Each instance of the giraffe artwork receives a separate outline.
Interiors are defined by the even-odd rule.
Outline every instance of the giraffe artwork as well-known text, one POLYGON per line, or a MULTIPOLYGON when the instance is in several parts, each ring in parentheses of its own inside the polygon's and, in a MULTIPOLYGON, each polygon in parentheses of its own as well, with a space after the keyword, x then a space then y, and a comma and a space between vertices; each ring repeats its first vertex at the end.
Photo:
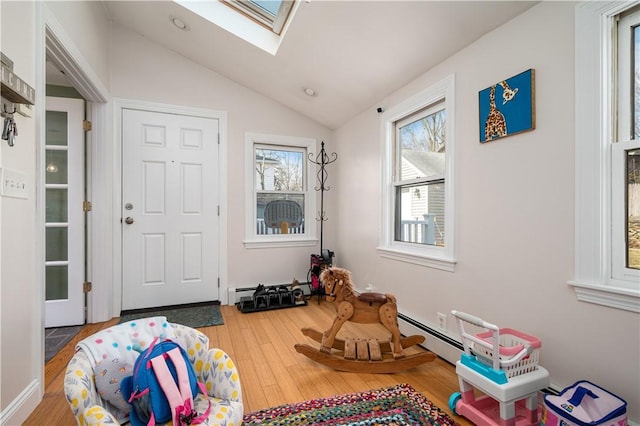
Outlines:
POLYGON ((534 70, 530 69, 520 74, 497 83, 479 93, 480 109, 480 142, 484 143, 535 128, 534 99, 534 70), (501 99, 501 101, 496 102, 496 98, 501 99))

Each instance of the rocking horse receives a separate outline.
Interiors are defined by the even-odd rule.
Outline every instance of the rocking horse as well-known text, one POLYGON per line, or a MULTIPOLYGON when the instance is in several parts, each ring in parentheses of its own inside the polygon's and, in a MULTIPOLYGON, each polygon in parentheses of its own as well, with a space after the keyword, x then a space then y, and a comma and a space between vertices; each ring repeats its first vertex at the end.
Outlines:
POLYGON ((435 354, 427 352, 406 355, 404 349, 424 342, 424 337, 416 335, 402 338, 398 327, 396 297, 390 294, 372 293, 355 294, 350 271, 341 268, 333 267, 324 270, 319 277, 325 288, 326 300, 336 305, 336 316, 331 327, 323 333, 309 328, 302 329, 303 334, 320 343, 320 349, 318 350, 306 344, 296 344, 295 347, 298 352, 324 365, 343 371, 379 373, 390 373, 405 370, 435 359, 435 354), (391 333, 390 341, 380 342, 376 339, 366 339, 348 338, 344 340, 335 337, 346 321, 365 324, 380 323, 391 333))

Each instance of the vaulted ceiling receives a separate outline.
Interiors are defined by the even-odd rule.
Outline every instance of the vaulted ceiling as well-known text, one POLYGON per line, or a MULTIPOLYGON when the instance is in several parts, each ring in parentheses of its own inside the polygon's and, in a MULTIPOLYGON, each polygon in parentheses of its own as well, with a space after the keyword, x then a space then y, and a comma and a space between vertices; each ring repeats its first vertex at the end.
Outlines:
POLYGON ((276 55, 272 55, 240 39, 172 1, 105 1, 104 5, 110 18, 116 23, 132 30, 244 86, 271 98, 335 130, 356 115, 461 49, 534 5, 536 1, 342 1, 310 0, 301 2, 276 55), (189 31, 181 31, 170 21, 170 16, 177 17, 189 26, 189 31), (309 86, 317 92, 317 96, 309 96, 302 90, 309 86))

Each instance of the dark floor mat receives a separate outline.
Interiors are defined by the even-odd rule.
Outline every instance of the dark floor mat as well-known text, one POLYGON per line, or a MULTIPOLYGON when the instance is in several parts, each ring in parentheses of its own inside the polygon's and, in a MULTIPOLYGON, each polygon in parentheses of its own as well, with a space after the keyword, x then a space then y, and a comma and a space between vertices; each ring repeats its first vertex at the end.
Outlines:
POLYGON ((62 348, 83 328, 83 325, 77 326, 50 328, 45 328, 45 363, 55 356, 59 351, 62 348))
POLYGON ((141 318, 160 316, 165 316, 168 322, 180 324, 193 328, 198 328, 225 324, 220 310, 219 302, 205 303, 166 307, 155 309, 145 309, 134 311, 122 311, 119 323, 122 323, 141 318))

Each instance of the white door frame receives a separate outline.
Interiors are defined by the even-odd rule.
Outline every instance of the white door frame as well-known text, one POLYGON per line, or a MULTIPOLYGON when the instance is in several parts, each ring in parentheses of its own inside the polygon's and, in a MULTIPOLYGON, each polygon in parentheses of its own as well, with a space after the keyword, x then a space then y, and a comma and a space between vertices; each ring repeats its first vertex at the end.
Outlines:
MULTIPOLYGON (((44 120, 46 108, 46 58, 48 54, 73 83, 75 88, 87 102, 87 116, 93 123, 93 131, 89 133, 87 145, 89 164, 87 183, 89 195, 100 194, 100 200, 93 198, 95 209, 87 220, 89 240, 87 244, 87 272, 89 280, 112 283, 113 257, 111 238, 113 225, 111 191, 113 167, 110 161, 111 126, 105 125, 111 120, 108 102, 110 94, 55 16, 43 2, 36 2, 36 29, 35 46, 36 60, 35 85, 36 99, 33 119, 38 120, 36 131, 36 169, 35 173, 36 191, 36 223, 40 225, 35 235, 35 274, 37 285, 34 291, 34 328, 31 332, 34 349, 39 351, 39 356, 34 357, 30 369, 37 372, 36 383, 37 400, 27 395, 23 401, 27 410, 31 411, 44 396, 44 356, 45 270, 44 266, 45 252, 44 210, 45 200, 44 184, 46 128, 44 120), (108 236, 101 240, 100 235, 108 236)), ((87 307, 87 321, 92 322, 104 321, 111 318, 110 303, 111 297, 111 285, 95 285, 88 298, 87 307)))
POLYGON ((219 255, 219 273, 220 281, 219 296, 221 304, 228 304, 227 252, 227 112, 221 111, 190 107, 119 98, 113 98, 113 134, 118 136, 112 145, 117 151, 115 156, 114 193, 118 201, 113 203, 113 214, 118 223, 117 232, 114 232, 114 245, 119 255, 114 257, 114 276, 119 278, 114 279, 113 294, 113 311, 115 315, 119 315, 122 305, 122 241, 120 216, 122 211, 121 201, 122 175, 122 109, 136 109, 146 111, 184 115, 218 119, 219 123, 219 174, 218 185, 220 210, 218 251, 219 255))

